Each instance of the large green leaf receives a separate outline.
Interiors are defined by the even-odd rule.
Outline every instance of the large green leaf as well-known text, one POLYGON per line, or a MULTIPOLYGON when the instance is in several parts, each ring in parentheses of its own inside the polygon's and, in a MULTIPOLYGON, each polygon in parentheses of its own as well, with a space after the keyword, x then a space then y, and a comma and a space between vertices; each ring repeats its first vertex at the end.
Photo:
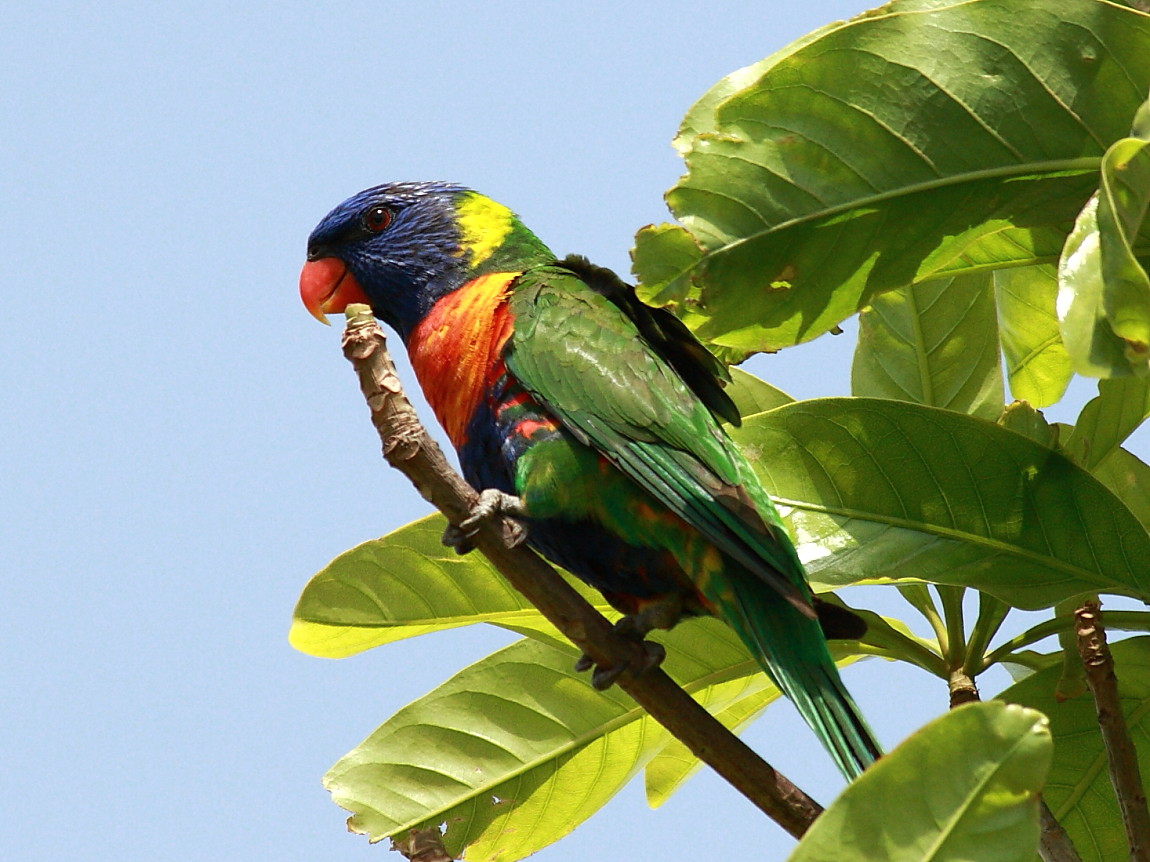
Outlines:
MULTIPOLYGON (((1097 170, 1105 148, 1123 135, 1150 82, 1150 17, 1095 0, 1019 3, 1008 0, 898 2, 834 28, 758 67, 759 79, 735 93, 726 80, 719 98, 704 96, 704 108, 687 115, 697 133, 686 152, 687 174, 667 195, 671 209, 704 252, 680 272, 651 274, 638 267, 644 297, 659 304, 692 300, 691 321, 703 336, 722 346, 748 351, 774 349, 818 336, 886 290, 964 272, 1055 261, 1078 212, 1097 185, 1097 170), (701 117, 713 105, 713 121, 701 117)), ((668 228, 639 232, 636 261, 651 260, 641 248, 668 228)))
MULTIPOLYGON (((484 621, 524 633, 532 631, 559 636, 535 607, 505 581, 479 552, 460 556, 439 541, 446 521, 439 514, 420 519, 382 538, 364 543, 339 556, 312 578, 303 591, 295 610, 288 640, 297 650, 320 657, 339 658, 390 642, 430 632, 484 621)), ((603 612, 611 613, 601 594, 571 579, 572 585, 603 612)))
MULTIPOLYGON (((375 839, 447 822, 446 844, 456 854, 466 847, 468 859, 516 860, 563 836, 599 808, 657 754, 673 742, 670 736, 617 687, 600 693, 572 669, 577 651, 528 638, 486 657, 394 715, 330 770, 324 780, 335 801, 353 813, 348 826, 375 839)), ((778 694, 729 628, 714 620, 694 620, 657 636, 668 652, 664 667, 694 697, 724 718, 755 715, 778 694)), ((653 799, 660 801, 674 791, 696 764, 680 745, 650 778, 653 799)))
POLYGON ((858 343, 854 356, 851 378, 853 395, 896 399, 968 413, 993 420, 1002 412, 1004 395, 997 334, 995 305, 991 273, 978 273, 939 280, 879 295, 861 315, 858 343))
POLYGON ((1032 862, 1037 847, 1039 796, 1051 758, 1051 738, 1045 717, 1033 710, 993 702, 971 704, 947 713, 920 730, 854 781, 812 826, 789 858, 791 862, 949 862, 953 860, 977 860, 981 862, 1032 862))
POLYGON ((1078 372, 1103 377, 1150 374, 1150 276, 1138 258, 1139 251, 1145 254, 1150 228, 1145 219, 1150 203, 1150 101, 1140 107, 1131 136, 1117 141, 1107 150, 1101 165, 1101 186, 1081 212, 1065 246, 1059 268, 1060 292, 1058 302, 1064 340, 1078 372))
MULTIPOLYGON (((1128 858, 1129 851, 1122 822, 1109 780, 1106 755, 1098 727, 1094 701, 1089 695, 1061 701, 1054 695, 1062 667, 1056 666, 1037 672, 1001 693, 1000 699, 1038 709, 1048 716, 1054 741, 1054 756, 1044 791, 1044 798, 1061 824, 1067 829, 1084 862, 1105 862, 1128 858)), ((1142 775, 1150 775, 1150 748, 1143 743, 1150 730, 1150 637, 1136 637, 1111 644, 1123 713, 1138 746, 1138 759, 1142 775)))
POLYGON ((832 398, 800 402, 752 417, 733 433, 790 521, 812 582, 831 587, 860 581, 912 578, 979 588, 1017 607, 1038 608, 1084 592, 1110 592, 1150 599, 1150 577, 1142 561, 1150 558, 1150 537, 1126 507, 1096 479, 1058 453, 999 426, 952 412, 889 400, 832 398))
POLYGON ((1015 399, 1026 401, 1037 407, 1049 406, 1061 399, 1073 375, 1069 356, 1062 341, 1055 305, 1058 288, 1056 270, 1051 264, 998 270, 993 273, 997 306, 999 334, 1011 393, 1015 399))
POLYGON ((598 692, 573 673, 574 653, 526 638, 465 669, 426 696, 403 708, 331 769, 323 781, 337 803, 353 812, 348 827, 377 840, 414 828, 447 824, 445 844, 455 856, 467 847, 469 860, 517 860, 563 836, 615 794, 666 741, 666 736, 620 689, 598 692))

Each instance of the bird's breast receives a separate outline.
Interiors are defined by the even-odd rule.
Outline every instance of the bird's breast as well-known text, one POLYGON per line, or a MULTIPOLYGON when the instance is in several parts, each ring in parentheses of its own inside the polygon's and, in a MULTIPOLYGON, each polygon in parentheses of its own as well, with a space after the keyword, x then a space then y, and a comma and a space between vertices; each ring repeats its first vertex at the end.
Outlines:
POLYGON ((454 446, 459 449, 467 440, 467 427, 480 403, 505 373, 502 350, 512 331, 513 321, 507 302, 508 287, 519 273, 492 273, 477 278, 441 298, 415 328, 408 340, 408 350, 412 365, 426 398, 454 446))

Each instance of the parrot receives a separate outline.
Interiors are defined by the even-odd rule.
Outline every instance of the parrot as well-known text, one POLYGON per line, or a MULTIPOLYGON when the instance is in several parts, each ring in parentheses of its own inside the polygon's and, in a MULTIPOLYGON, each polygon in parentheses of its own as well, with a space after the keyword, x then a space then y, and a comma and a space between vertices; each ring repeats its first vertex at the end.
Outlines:
MULTIPOLYGON (((425 398, 455 449, 464 478, 481 494, 472 516, 444 537, 462 553, 478 519, 504 513, 525 527, 528 546, 596 589, 623 615, 618 630, 642 643, 653 629, 670 629, 683 618, 710 615, 728 623, 776 686, 791 700, 848 781, 854 779, 883 753, 829 655, 827 637, 860 638, 866 623, 846 608, 815 598, 785 525, 748 461, 723 427, 741 420, 726 387, 729 371, 671 311, 646 305, 617 274, 574 255, 560 260, 509 208, 464 186, 442 182, 392 182, 366 189, 338 205, 319 222, 308 239, 299 292, 306 308, 320 320, 361 302, 400 336, 425 398)), ((621 669, 599 668, 592 681, 607 688, 621 669)))

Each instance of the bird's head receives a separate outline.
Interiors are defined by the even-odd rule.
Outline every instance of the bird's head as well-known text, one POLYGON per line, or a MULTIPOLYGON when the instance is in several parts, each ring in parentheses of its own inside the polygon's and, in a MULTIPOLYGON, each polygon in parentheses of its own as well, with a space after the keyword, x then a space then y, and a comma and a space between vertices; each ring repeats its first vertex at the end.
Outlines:
POLYGON ((346 200, 324 217, 309 237, 306 262, 300 275, 300 291, 304 304, 314 316, 326 323, 326 314, 342 312, 352 302, 367 302, 375 314, 406 337, 438 299, 481 274, 500 271, 515 272, 553 260, 553 255, 505 206, 463 187, 442 182, 389 183, 368 189, 346 200))

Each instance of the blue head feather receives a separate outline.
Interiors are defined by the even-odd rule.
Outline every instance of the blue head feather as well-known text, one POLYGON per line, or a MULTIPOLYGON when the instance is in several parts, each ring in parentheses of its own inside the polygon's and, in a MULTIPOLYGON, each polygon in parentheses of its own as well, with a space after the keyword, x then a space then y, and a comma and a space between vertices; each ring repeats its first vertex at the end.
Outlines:
POLYGON ((370 187, 343 202, 322 219, 308 239, 308 260, 334 256, 343 261, 371 302, 375 314, 395 329, 405 341, 416 324, 425 316, 437 300, 483 272, 521 270, 532 264, 550 261, 554 256, 508 210, 460 185, 442 182, 401 182, 370 187), (464 212, 486 213, 485 206, 507 213, 500 232, 481 237, 483 216, 464 225, 464 212), (365 216, 380 205, 391 213, 391 222, 383 231, 373 232, 365 225, 365 216), (495 247, 488 247, 487 239, 497 240, 495 247))

